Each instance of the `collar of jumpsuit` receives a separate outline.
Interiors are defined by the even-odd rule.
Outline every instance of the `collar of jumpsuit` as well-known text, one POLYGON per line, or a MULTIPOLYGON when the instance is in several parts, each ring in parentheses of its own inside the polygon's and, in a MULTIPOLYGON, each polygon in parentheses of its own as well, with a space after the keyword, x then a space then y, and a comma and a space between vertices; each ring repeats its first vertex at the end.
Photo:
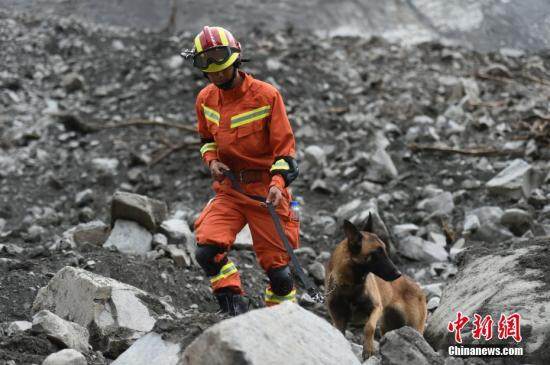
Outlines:
POLYGON ((226 90, 221 89, 217 88, 219 90, 221 97, 223 103, 229 102, 237 100, 246 94, 251 85, 252 81, 252 77, 244 72, 239 70, 238 71, 243 80, 239 85, 230 89, 226 90))

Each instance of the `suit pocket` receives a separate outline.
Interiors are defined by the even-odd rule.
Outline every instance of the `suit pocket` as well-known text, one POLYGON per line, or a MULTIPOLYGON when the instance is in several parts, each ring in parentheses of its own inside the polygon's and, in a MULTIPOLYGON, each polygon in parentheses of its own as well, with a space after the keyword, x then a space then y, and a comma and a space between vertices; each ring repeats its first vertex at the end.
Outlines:
POLYGON ((265 154, 269 149, 269 141, 267 128, 265 126, 265 120, 259 120, 248 124, 240 126, 236 128, 236 140, 235 142, 240 150, 245 154, 251 156, 259 156, 265 154))

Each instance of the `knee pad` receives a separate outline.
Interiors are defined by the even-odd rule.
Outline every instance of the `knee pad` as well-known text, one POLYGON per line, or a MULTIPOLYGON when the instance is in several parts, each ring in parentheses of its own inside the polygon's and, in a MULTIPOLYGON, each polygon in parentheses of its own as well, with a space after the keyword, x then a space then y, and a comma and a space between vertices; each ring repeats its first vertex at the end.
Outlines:
POLYGON ((215 256, 225 251, 224 249, 218 246, 209 244, 204 245, 198 245, 198 246, 195 252, 195 256, 196 260, 208 276, 213 276, 218 274, 220 270, 227 262, 227 258, 225 258, 219 262, 215 262, 215 256))
POLYGON ((292 274, 288 266, 278 268, 270 269, 267 272, 270 281, 271 287, 272 292, 276 295, 280 296, 284 296, 288 294, 292 291, 294 285, 293 284, 292 274))

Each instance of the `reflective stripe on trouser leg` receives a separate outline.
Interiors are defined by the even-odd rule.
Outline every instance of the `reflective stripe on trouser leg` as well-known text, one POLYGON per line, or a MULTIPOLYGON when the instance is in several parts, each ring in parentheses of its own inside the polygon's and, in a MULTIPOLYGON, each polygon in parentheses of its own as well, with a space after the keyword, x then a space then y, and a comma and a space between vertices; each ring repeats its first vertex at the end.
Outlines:
POLYGON ((265 291, 265 296, 264 298, 266 306, 273 306, 279 304, 284 301, 287 301, 296 302, 296 290, 297 289, 293 288, 290 293, 284 296, 279 296, 275 294, 271 291, 270 287, 268 287, 265 291))
POLYGON ((222 266, 218 274, 210 278, 210 282, 213 290, 216 291, 223 288, 230 287, 237 289, 239 293, 242 293, 240 275, 235 265, 232 261, 228 261, 224 266, 222 266))

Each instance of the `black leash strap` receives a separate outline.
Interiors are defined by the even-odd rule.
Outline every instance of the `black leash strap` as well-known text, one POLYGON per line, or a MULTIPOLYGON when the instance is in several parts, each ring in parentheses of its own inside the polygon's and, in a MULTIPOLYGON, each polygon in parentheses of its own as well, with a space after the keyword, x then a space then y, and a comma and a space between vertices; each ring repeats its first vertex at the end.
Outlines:
POLYGON ((312 282, 308 276, 306 276, 294 252, 293 248, 289 242, 287 237, 281 224, 280 219, 272 203, 267 203, 266 198, 259 196, 247 194, 243 190, 232 171, 225 170, 224 175, 230 179, 233 188, 242 194, 252 199, 266 204, 275 226, 277 232, 284 244, 286 250, 289 255, 296 274, 306 289, 307 292, 313 301, 320 303, 324 303, 324 298, 322 294, 312 282))

